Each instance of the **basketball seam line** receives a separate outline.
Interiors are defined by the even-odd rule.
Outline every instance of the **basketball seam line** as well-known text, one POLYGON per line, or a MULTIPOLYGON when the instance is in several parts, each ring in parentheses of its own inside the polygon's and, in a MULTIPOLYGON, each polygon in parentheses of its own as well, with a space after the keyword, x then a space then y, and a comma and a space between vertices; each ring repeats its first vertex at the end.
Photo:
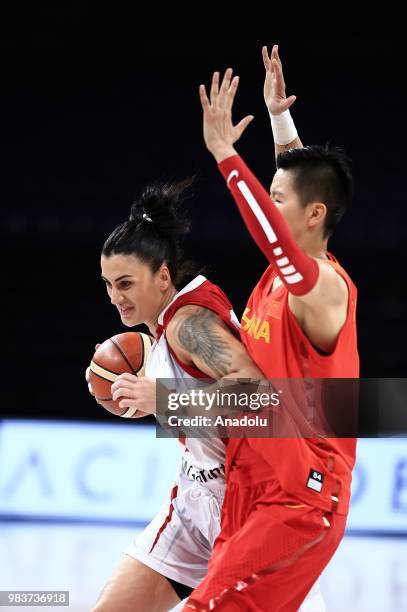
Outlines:
MULTIPOLYGON (((109 369, 104 366, 103 366, 94 359, 91 360, 100 368, 113 375, 118 376, 122 373, 119 372, 116 372, 109 369)), ((94 374, 103 378, 103 376, 96 374, 97 373, 93 371, 95 370, 91 370, 94 374)), ((104 379, 107 380, 109 379, 104 379)))
MULTIPOLYGON (((127 364, 131 369, 134 374, 137 375, 137 372, 133 367, 127 358, 125 354, 122 350, 118 343, 111 338, 109 340, 111 341, 120 353, 127 364)), ((144 357, 144 346, 142 342, 143 348, 143 359, 144 357)))

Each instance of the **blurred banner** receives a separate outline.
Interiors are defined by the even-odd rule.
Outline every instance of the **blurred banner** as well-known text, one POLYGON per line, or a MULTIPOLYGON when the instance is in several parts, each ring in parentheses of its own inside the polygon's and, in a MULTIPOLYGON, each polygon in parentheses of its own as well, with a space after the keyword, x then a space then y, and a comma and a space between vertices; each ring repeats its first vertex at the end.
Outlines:
MULTIPOLYGON (((0 519, 86 520, 137 524, 142 525, 148 522, 168 497, 175 477, 182 448, 176 439, 156 439, 155 427, 136 424, 93 424, 76 422, 4 420, 0 422, 0 519)), ((352 504, 348 524, 348 532, 407 534, 407 440, 402 438, 359 439, 356 466, 354 472, 352 504)))
POLYGON ((181 452, 181 446, 177 440, 155 440, 155 426, 100 424, 89 424, 58 421, 36 421, 5 420, 0 422, 0 516, 38 518, 87 519, 147 523, 169 495, 181 452))

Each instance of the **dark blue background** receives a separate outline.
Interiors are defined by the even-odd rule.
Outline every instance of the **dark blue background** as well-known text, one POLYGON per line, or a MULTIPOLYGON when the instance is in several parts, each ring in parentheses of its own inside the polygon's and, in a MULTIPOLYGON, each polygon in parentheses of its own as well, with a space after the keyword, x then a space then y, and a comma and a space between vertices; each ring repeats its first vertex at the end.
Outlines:
POLYGON ((262 44, 279 43, 286 74, 287 92, 298 96, 292 112, 303 142, 342 145, 353 159, 356 188, 354 206, 339 227, 330 248, 349 271, 359 288, 359 336, 363 375, 373 377, 406 376, 406 260, 407 222, 405 188, 405 38, 400 3, 388 2, 375 12, 369 3, 299 3, 247 5, 245 9, 227 3, 155 5, 75 2, 52 6, 16 3, 9 9, 0 45, 3 68, 1 237, 3 246, 2 284, 3 334, 7 366, 2 395, 2 414, 110 418, 88 397, 83 375, 95 343, 124 330, 99 278, 99 251, 104 240, 113 227, 126 218, 131 201, 147 181, 178 179, 197 173, 193 199, 188 203, 194 228, 186 244, 188 253, 210 268, 210 278, 224 288, 240 317, 246 299, 267 264, 247 233, 214 162, 203 144, 198 84, 209 81, 213 70, 232 66, 242 79, 235 106, 235 119, 252 112, 256 118, 236 147, 267 187, 274 173, 274 153, 270 127, 262 96, 263 70, 260 52, 262 44))

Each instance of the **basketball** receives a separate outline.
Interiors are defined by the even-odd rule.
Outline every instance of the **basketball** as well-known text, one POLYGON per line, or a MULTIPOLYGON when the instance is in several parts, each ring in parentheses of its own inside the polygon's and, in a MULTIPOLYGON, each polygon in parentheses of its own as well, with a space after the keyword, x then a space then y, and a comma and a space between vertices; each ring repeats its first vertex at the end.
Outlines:
POLYGON ((154 339, 147 334, 136 332, 126 332, 112 337, 101 344, 95 352, 90 364, 89 379, 96 400, 108 411, 118 416, 131 418, 135 411, 132 409, 119 407, 120 398, 113 402, 111 391, 111 386, 117 376, 127 372, 139 377, 144 376, 145 364, 154 339))

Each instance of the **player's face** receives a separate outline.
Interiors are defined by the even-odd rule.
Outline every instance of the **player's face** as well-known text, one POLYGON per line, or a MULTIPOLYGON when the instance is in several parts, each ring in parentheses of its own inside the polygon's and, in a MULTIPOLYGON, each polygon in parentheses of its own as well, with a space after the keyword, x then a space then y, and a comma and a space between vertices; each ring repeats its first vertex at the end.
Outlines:
POLYGON ((301 206, 300 200, 293 186, 293 174, 288 170, 278 169, 274 176, 270 189, 270 194, 275 204, 285 219, 296 241, 300 240, 307 228, 307 208, 301 206))
POLYGON ((116 254, 109 257, 101 256, 102 279, 106 285, 107 291, 112 303, 118 310, 123 324, 129 327, 143 323, 150 323, 156 320, 158 315, 162 308, 164 296, 170 287, 170 283, 164 281, 160 271, 154 274, 148 265, 131 255, 116 254))

